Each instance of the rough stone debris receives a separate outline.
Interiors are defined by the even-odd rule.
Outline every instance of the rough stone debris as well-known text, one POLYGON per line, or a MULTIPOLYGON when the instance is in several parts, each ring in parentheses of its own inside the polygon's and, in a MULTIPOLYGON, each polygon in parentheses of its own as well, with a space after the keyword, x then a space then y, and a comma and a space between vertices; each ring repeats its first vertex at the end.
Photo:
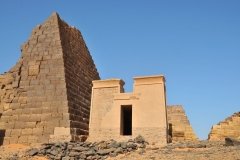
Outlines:
POLYGON ((228 117, 223 121, 219 122, 217 125, 213 125, 211 130, 208 136, 208 139, 211 140, 223 140, 227 137, 230 137, 238 139, 239 136, 240 138, 240 112, 237 112, 232 115, 233 116, 228 117))
MULTIPOLYGON (((136 151, 139 147, 141 149, 137 152, 140 154, 146 153, 146 146, 144 147, 140 147, 142 143, 143 144, 148 144, 142 137, 140 134, 136 139, 142 138, 141 139, 141 141, 136 141, 131 140, 124 142, 118 142, 114 140, 105 141, 99 142, 77 142, 75 143, 67 142, 49 143, 43 144, 43 146, 37 149, 37 148, 28 151, 28 156, 32 156, 37 155, 42 156, 46 156, 51 159, 69 159, 72 157, 76 159, 104 159, 108 157, 108 156, 112 157, 116 157, 119 154, 125 154, 136 151)), ((147 148, 150 149, 152 148, 147 148)))
POLYGON ((234 138, 230 137, 226 137, 225 140, 226 147, 227 146, 240 146, 240 140, 238 140, 234 138))
POLYGON ((60 19, 57 13, 53 13, 44 23, 33 29, 28 41, 21 45, 21 50, 22 54, 20 59, 14 67, 8 72, 0 76, 0 111, 1 115, 0 122, 0 141, 5 145, 11 143, 19 143, 23 144, 38 143, 43 143, 58 140, 80 140, 82 135, 88 135, 88 129, 90 109, 91 91, 92 80, 98 80, 100 78, 92 58, 80 32, 75 27, 71 27, 66 23, 60 19))
POLYGON ((231 145, 227 145, 229 142, 219 141, 207 141, 209 140, 199 141, 177 142, 169 143, 162 147, 151 145, 145 141, 138 144, 135 140, 129 139, 128 141, 120 142, 113 140, 104 141, 100 142, 66 142, 46 143, 36 148, 21 150, 23 151, 16 150, 16 152, 9 152, 5 154, 1 154, 4 146, 0 147, 0 158, 8 160, 15 160, 19 159, 22 160, 27 159, 31 160, 42 159, 60 159, 64 160, 79 159, 88 159, 86 160, 95 159, 148 159, 210 159, 240 159, 240 145, 235 146, 231 145), (128 144, 123 148, 122 144, 128 144), (145 147, 139 147, 143 145, 144 143, 145 147), (107 145, 102 146, 103 143, 107 145))

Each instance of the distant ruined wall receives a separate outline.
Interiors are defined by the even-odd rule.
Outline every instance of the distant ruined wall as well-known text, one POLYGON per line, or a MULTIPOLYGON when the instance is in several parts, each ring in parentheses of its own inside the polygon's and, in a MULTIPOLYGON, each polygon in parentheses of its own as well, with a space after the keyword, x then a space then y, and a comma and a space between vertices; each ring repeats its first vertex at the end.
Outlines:
POLYGON ((169 127, 169 134, 172 138, 173 143, 174 142, 179 141, 197 141, 199 140, 196 136, 195 132, 193 130, 192 126, 191 126, 187 117, 181 105, 176 105, 172 106, 167 106, 167 115, 169 127))
POLYGON ((56 138, 66 140, 78 140, 80 135, 88 135, 88 128, 90 107, 91 87, 91 81, 100 79, 92 58, 80 33, 76 28, 68 26, 65 22, 60 19, 57 13, 53 13, 52 16, 47 19, 43 25, 39 25, 33 29, 32 33, 28 41, 21 46, 22 55, 19 61, 10 71, 0 76, 0 113, 2 114, 0 120, 0 143, 6 144, 13 143, 21 143, 25 144, 34 143, 43 143, 48 142, 52 139, 56 138))
POLYGON ((208 136, 208 139, 211 140, 223 140, 227 137, 229 137, 240 138, 240 112, 236 112, 231 116, 227 118, 223 121, 219 122, 217 125, 213 125, 211 130, 208 136))

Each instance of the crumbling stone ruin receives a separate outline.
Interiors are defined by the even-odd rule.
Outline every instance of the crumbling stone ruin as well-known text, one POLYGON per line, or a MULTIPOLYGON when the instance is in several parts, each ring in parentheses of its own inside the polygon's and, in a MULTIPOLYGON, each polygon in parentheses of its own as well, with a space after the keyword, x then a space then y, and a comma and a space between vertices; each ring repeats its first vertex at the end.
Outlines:
POLYGON ((213 125, 211 130, 208 136, 208 139, 211 140, 223 140, 227 137, 239 138, 240 140, 240 112, 237 112, 232 115, 233 116, 228 117, 223 121, 219 122, 217 125, 213 125))
POLYGON ((14 67, 8 72, 0 76, 0 111, 1 115, 0 122, 0 136, 1 142, 5 145, 11 143, 43 143, 56 140, 78 140, 82 137, 79 135, 88 135, 88 130, 90 110, 92 81, 100 79, 96 67, 81 34, 75 27, 72 27, 59 18, 58 13, 53 13, 44 23, 33 29, 28 41, 21 46, 21 50, 22 54, 20 59, 14 67))
POLYGON ((167 115, 169 127, 169 134, 171 137, 172 142, 181 141, 199 141, 199 140, 196 136, 195 132, 193 130, 192 126, 191 126, 189 121, 182 106, 180 105, 176 105, 172 106, 167 106, 167 115))
POLYGON ((100 78, 92 58, 79 30, 70 26, 59 17, 57 13, 53 13, 42 25, 38 25, 33 30, 27 42, 21 45, 21 57, 17 64, 7 72, 0 76, 0 143, 5 145, 15 143, 27 144, 36 143, 46 143, 60 141, 83 141, 88 134, 90 129, 90 139, 109 138, 112 134, 114 139, 119 140, 122 138, 126 140, 130 137, 135 137, 141 134, 149 141, 161 143, 163 146, 167 141, 168 132, 172 137, 172 141, 194 141, 197 139, 181 106, 170 106, 166 107, 165 82, 165 78, 161 75, 156 76, 134 77, 134 93, 125 93, 123 88, 124 82, 119 79, 114 79, 98 81, 100 78), (127 123, 129 117, 133 118, 127 123), (90 105, 91 107, 91 120, 90 117, 90 105))

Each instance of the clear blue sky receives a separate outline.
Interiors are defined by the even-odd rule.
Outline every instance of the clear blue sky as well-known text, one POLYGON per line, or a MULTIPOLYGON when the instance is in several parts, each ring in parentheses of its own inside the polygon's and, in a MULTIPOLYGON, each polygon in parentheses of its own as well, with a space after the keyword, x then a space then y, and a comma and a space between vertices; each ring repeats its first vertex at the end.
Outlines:
POLYGON ((212 125, 216 124, 234 113, 240 110, 240 2, 239 0, 200 0, 202 1, 182 0, 163 1, 157 0, 132 0, 110 1, 112 0, 92 1, 68 1, 64 0, 58 1, 54 0, 32 1, 28 0, 22 1, 0 1, 0 74, 8 71, 18 60, 21 54, 20 49, 20 45, 28 40, 32 29, 38 24, 42 24, 54 11, 58 12, 61 18, 65 20, 69 25, 77 27, 82 33, 100 74, 101 79, 114 78, 121 78, 126 82, 125 89, 127 92, 131 92, 133 83, 132 77, 137 76, 164 74, 166 78, 167 94, 167 105, 182 104, 192 125, 199 139, 206 139, 212 125))

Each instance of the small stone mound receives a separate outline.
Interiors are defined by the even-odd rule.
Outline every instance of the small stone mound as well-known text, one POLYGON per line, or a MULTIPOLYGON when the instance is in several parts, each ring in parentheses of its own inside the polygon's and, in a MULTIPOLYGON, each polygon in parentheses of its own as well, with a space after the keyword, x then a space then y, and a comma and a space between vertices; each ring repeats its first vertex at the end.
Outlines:
POLYGON ((134 140, 130 139, 126 142, 118 142, 114 140, 105 141, 97 142, 91 143, 93 142, 67 142, 47 143, 43 144, 39 149, 35 148, 28 151, 28 157, 37 156, 45 156, 49 158, 49 159, 60 160, 80 159, 105 159, 109 157, 115 157, 119 154, 128 154, 137 150, 140 149, 137 153, 142 154, 146 152, 145 149, 148 144, 145 140, 141 135, 138 135, 134 140))
POLYGON ((215 141, 201 140, 203 141, 193 142, 192 141, 186 142, 179 142, 169 143, 165 146, 161 148, 164 149, 174 149, 179 148, 181 149, 186 148, 196 148, 194 149, 201 148, 208 148, 217 147, 221 147, 225 146, 225 142, 223 141, 215 141))
POLYGON ((225 145, 228 146, 238 146, 239 145, 240 147, 240 140, 238 140, 232 137, 226 137, 225 140, 225 145))

